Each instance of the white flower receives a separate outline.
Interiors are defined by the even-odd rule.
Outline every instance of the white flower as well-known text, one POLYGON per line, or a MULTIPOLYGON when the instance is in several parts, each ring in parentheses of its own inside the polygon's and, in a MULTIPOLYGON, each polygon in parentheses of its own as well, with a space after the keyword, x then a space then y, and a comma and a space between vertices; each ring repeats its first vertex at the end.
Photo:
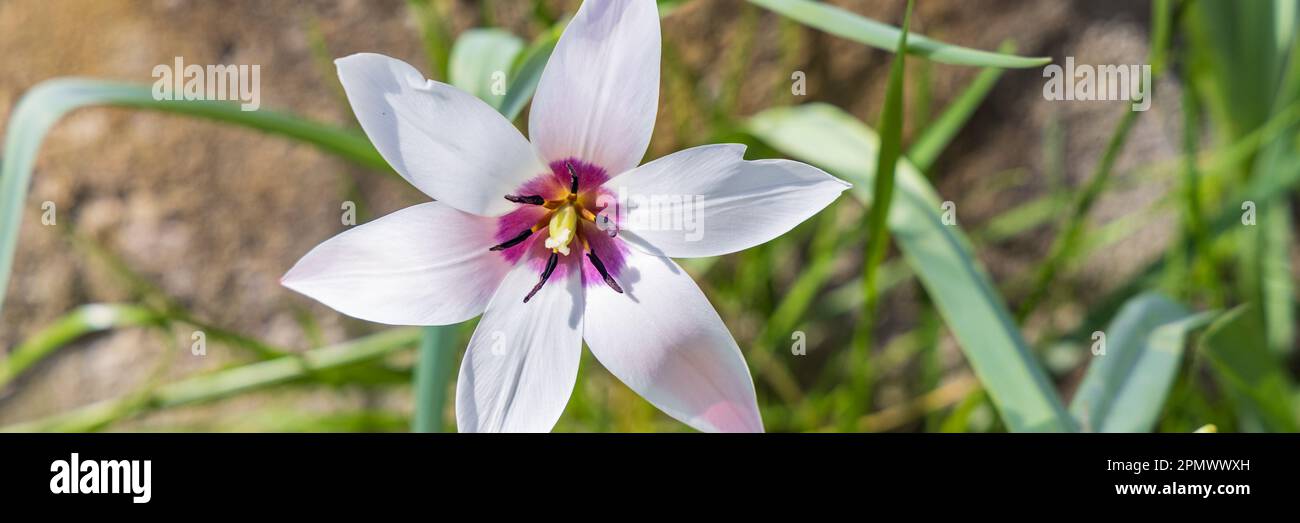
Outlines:
POLYGON ((337 60, 340 78, 361 125, 381 154, 405 179, 437 201, 405 209, 343 233, 314 248, 285 275, 282 284, 346 314, 369 321, 398 325, 446 325, 483 315, 462 362, 457 387, 456 412, 460 431, 550 431, 561 414, 575 385, 583 339, 606 369, 668 415, 702 431, 762 431, 753 383, 738 345, 695 282, 670 258, 716 256, 750 248, 785 233, 832 202, 849 185, 811 166, 784 160, 743 161, 743 145, 714 145, 689 149, 637 167, 650 142, 657 111, 660 56, 659 16, 654 0, 585 1, 559 41, 542 76, 530 111, 529 141, 487 104, 451 86, 428 80, 404 62, 377 54, 358 54, 337 60), (679 228, 684 211, 698 228, 687 233, 679 228), (684 205, 647 205, 661 195, 685 198, 664 198, 684 205))

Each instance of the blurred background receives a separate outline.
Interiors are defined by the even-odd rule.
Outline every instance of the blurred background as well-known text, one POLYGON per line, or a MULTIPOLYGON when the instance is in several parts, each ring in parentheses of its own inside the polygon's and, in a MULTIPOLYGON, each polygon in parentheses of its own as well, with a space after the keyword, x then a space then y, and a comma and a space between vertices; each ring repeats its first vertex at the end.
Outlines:
MULTIPOLYGON (((1085 64, 1157 64, 1152 109, 1134 114, 1126 102, 1046 101, 1042 66, 989 71, 910 56, 905 65, 904 151, 941 125, 950 131, 919 169, 941 201, 951 202, 972 254, 1021 340, 1016 342, 1081 430, 1296 430, 1294 293, 1296 121, 1289 84, 1295 1, 1171 1, 1165 26, 1147 1, 920 0, 911 30, 947 42, 989 51, 1013 40, 1017 54, 1085 64), (1108 426, 1095 416, 1101 402, 1112 412, 1132 404, 1138 424, 1108 426), (1156 327, 1191 318, 1174 342, 1148 337, 1156 327), (1090 381, 1112 385, 1097 401, 1071 404, 1090 381), (1237 221, 1248 198, 1258 206, 1255 226, 1237 221), (1264 180, 1267 198, 1241 197, 1264 180), (1097 331, 1106 335, 1106 355, 1097 355, 1097 331), (1089 371, 1101 356, 1119 366, 1089 371)), ((0 316, 0 429, 148 431, 409 431, 418 410, 414 382, 421 338, 446 354, 429 389, 438 413, 420 429, 455 430, 448 394, 473 323, 429 335, 418 329, 390 329, 348 318, 279 286, 278 278, 314 245, 342 231, 341 204, 355 202, 360 223, 426 199, 390 172, 346 161, 310 145, 214 121, 121 107, 82 109, 58 121, 42 144, 22 213, 13 273, 0 316), (44 201, 57 207, 57 225, 41 223, 44 201), (207 354, 193 355, 194 332, 202 332, 207 354)), ((1000 431, 1020 429, 989 383, 995 364, 972 371, 969 352, 980 339, 954 335, 954 308, 936 305, 939 280, 920 281, 896 248, 880 268, 880 304, 867 312, 862 292, 865 205, 847 193, 833 207, 775 242, 734 255, 686 263, 747 355, 768 431, 1000 431), (874 326, 869 348, 857 347, 855 331, 874 326)), ((282 111, 339 128, 358 129, 334 73, 333 58, 364 51, 393 55, 441 80, 458 36, 473 28, 498 27, 530 45, 576 9, 577 1, 383 1, 6 0, 0 11, 0 121, 9 122, 21 97, 43 81, 71 75, 150 85, 156 64, 260 64, 262 110, 282 111)), ((837 37, 743 0, 691 0, 665 5, 662 100, 648 160, 701 143, 750 143, 750 156, 794 157, 796 153, 753 131, 752 119, 773 108, 822 103, 873 128, 879 120, 894 53, 837 37), (806 76, 806 95, 791 93, 794 73, 806 76)), ((556 431, 688 431, 630 391, 585 353, 577 387, 556 431)), ((906 3, 895 0, 832 0, 833 6, 892 25, 901 25, 906 3)))

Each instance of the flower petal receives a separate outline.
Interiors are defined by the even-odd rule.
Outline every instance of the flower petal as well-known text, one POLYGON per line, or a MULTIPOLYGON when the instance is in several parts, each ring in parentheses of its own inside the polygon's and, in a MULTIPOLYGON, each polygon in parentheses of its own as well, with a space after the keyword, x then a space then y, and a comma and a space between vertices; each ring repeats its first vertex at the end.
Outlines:
POLYGON ((495 220, 462 212, 440 202, 430 202, 401 210, 342 233, 320 244, 301 259, 281 280, 283 285, 350 316, 373 322, 396 325, 444 325, 462 322, 482 313, 496 288, 511 267, 498 253, 487 251, 494 244, 495 220))
POLYGON ((661 158, 611 180, 604 187, 616 194, 625 213, 619 225, 629 233, 629 242, 652 254, 671 257, 706 257, 731 253, 767 242, 787 232, 833 202, 850 185, 812 166, 787 160, 744 161, 745 145, 728 144, 696 147, 661 158))
POLYGON ((358 121, 379 152, 398 173, 426 194, 465 212, 488 216, 501 215, 515 207, 503 198, 534 176, 548 171, 538 160, 532 147, 513 125, 487 104, 451 86, 426 79, 413 67, 402 61, 378 54, 361 53, 336 60, 338 73, 358 121))
MULTIPOLYGON (((563 411, 575 385, 581 353, 583 294, 581 278, 577 275, 576 256, 568 256, 545 285, 527 304, 522 300, 538 281, 538 271, 528 258, 522 260, 503 281, 472 337, 461 365, 457 387, 456 414, 460 432, 545 432, 551 430, 563 411)), ((536 241, 537 251, 544 251, 536 241)))
POLYGON ((749 371, 737 344, 710 303, 687 273, 671 260, 639 252, 631 252, 619 283, 627 294, 618 294, 602 284, 587 288, 585 339, 593 354, 609 371, 665 413, 699 430, 709 432, 761 432, 763 428, 749 371))
POLYGON ((542 75, 530 112, 529 135, 543 159, 549 162, 574 158, 596 164, 614 176, 638 165, 648 146, 654 126, 658 104, 661 41, 658 11, 654 0, 601 0, 584 2, 560 39, 542 75))

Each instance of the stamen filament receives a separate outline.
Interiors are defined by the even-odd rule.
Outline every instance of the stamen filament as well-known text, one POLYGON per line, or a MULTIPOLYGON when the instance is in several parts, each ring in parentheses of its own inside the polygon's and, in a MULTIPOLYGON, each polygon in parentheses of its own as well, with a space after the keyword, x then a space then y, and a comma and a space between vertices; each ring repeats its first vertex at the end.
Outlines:
POLYGON ((532 235, 537 227, 531 227, 533 228, 526 229, 513 238, 489 249, 491 251, 501 251, 517 245, 525 240, 532 235))
POLYGON ((618 293, 625 293, 609 273, 601 260, 597 256, 594 251, 589 248, 588 249, 587 255, 592 264, 597 270, 602 277, 605 283, 612 289, 618 293))
POLYGON ((521 195, 506 195, 505 199, 514 203, 532 205, 543 205, 547 202, 542 196, 536 195, 523 196, 521 195))
POLYGON ((570 193, 574 195, 578 194, 579 188, 579 182, 578 175, 575 168, 571 162, 566 162, 566 167, 571 177, 571 182, 570 193))
POLYGON ((542 288, 554 271, 558 263, 558 252, 553 251, 548 259, 547 264, 540 278, 540 280, 530 292, 526 296, 522 301, 526 303, 542 288))

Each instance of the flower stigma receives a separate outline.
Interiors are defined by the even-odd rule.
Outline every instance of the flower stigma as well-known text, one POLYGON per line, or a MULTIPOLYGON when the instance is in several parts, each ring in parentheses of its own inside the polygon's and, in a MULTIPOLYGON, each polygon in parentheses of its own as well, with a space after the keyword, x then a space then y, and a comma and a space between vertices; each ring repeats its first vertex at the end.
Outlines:
POLYGON ((548 228, 549 235, 545 242, 545 246, 553 251, 566 256, 570 254, 569 245, 576 235, 578 212, 576 208, 577 203, 565 203, 551 216, 548 228))

